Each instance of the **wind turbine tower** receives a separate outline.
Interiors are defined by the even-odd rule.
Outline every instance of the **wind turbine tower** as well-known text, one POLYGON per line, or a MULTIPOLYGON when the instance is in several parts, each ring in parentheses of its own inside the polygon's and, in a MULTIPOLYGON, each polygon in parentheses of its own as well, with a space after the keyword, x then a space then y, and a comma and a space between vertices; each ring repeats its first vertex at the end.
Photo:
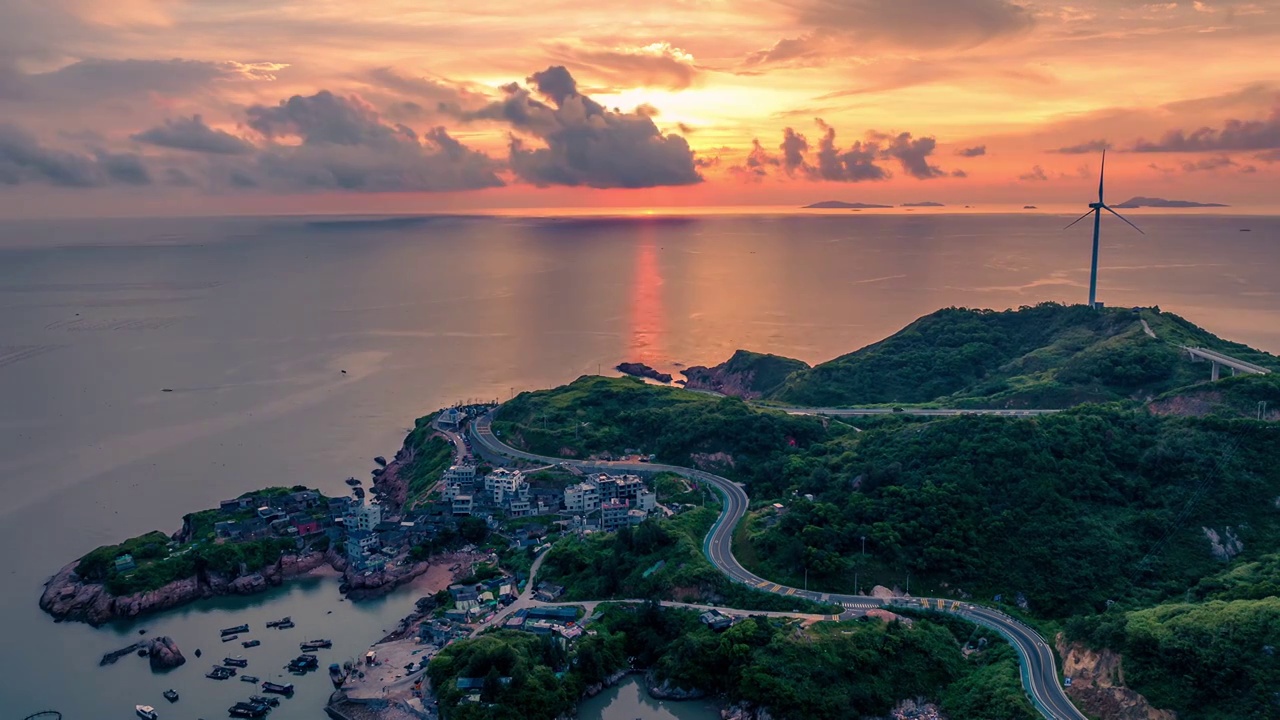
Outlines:
POLYGON ((1098 202, 1089 204, 1090 210, 1065 227, 1066 230, 1093 213, 1094 219, 1092 254, 1088 303, 1090 307, 1098 308, 1096 298, 1100 224, 1101 211, 1105 210, 1111 213, 1135 229, 1141 234, 1146 234, 1138 227, 1104 203, 1103 187, 1105 172, 1105 148, 1103 152, 1100 174, 1098 202))

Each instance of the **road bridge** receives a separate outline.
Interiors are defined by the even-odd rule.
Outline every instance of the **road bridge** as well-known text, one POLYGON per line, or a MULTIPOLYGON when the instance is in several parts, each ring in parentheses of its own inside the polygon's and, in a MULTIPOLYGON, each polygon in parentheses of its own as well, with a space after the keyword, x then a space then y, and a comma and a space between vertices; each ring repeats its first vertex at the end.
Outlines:
POLYGON ((1270 374, 1270 370, 1252 363, 1246 362, 1221 353, 1203 348, 1195 348, 1183 346, 1182 349, 1187 352, 1193 361, 1208 361, 1212 363, 1211 370, 1211 381, 1220 380, 1221 368, 1226 367, 1231 370, 1231 375, 1234 376, 1238 373, 1251 374, 1270 374))

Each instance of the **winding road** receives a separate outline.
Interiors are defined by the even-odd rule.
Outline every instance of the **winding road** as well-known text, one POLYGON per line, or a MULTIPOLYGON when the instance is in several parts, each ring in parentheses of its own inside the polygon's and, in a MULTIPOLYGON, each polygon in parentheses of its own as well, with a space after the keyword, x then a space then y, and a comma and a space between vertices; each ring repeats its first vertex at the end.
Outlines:
MULTIPOLYGON (((1052 649, 1036 631, 1011 617, 991 608, 949 599, 933 598, 904 598, 885 601, 875 597, 816 592, 782 585, 760 578, 743 567, 733 554, 732 543, 734 530, 749 508, 749 497, 741 485, 721 476, 690 468, 655 463, 590 461, 555 458, 531 454, 508 446, 494 435, 491 424, 495 410, 471 423, 470 432, 478 446, 494 455, 540 463, 572 466, 589 471, 671 472, 711 485, 719 491, 724 500, 721 514, 704 540, 704 551, 714 566, 733 580, 767 592, 841 605, 850 610, 862 610, 889 605, 914 607, 951 613, 998 632, 1015 648, 1019 657, 1023 685, 1031 702, 1040 713, 1051 720, 1088 720, 1068 699, 1060 682, 1052 649)), ((796 414, 850 415, 892 413, 892 409, 841 409, 773 408, 796 414)), ((993 411, 1003 415, 1033 415, 1051 411, 1026 410, 1022 411, 993 411)), ((950 415, 971 411, 912 410, 920 414, 950 415)))

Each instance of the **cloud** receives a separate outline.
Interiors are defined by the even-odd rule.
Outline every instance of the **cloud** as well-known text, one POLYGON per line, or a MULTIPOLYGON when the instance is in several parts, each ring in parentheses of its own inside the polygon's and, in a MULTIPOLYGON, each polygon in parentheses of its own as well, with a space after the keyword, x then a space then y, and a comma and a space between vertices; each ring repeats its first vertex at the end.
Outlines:
POLYGON ((1259 160, 1268 163, 1280 162, 1280 149, 1272 150, 1256 154, 1254 157, 1259 160))
POLYGON ((1022 181, 1032 182, 1047 181, 1048 178, 1042 166, 1036 164, 1029 172, 1019 175, 1018 179, 1022 181))
POLYGON ((930 165, 927 160, 936 147, 936 140, 932 137, 924 137, 913 139, 911 133, 904 132, 892 137, 884 136, 889 143, 883 152, 887 156, 898 160, 903 171, 917 179, 927 179, 947 174, 937 166, 930 165))
POLYGON ((796 171, 805 168, 805 154, 809 148, 808 143, 804 136, 797 133, 789 127, 784 130, 784 139, 780 146, 783 154, 782 159, 783 166, 788 175, 793 175, 796 171))
POLYGON ((598 48, 564 45, 556 46, 555 53, 557 60, 586 70, 587 74, 614 87, 656 87, 672 90, 683 90, 691 87, 701 75, 692 55, 668 43, 662 42, 639 47, 598 48))
MULTIPOLYGON (((501 186, 503 182, 497 176, 498 164, 486 155, 463 146, 442 127, 433 128, 419 137, 411 127, 385 123, 374 109, 357 97, 341 97, 326 90, 310 96, 296 95, 273 106, 256 105, 247 108, 248 126, 261 134, 268 144, 256 154, 254 166, 266 179, 286 189, 337 189, 369 192, 400 191, 453 191, 501 186)), ((232 184, 245 187, 260 180, 245 168, 229 175, 232 184)))
POLYGON ((277 63, 206 62, 193 60, 88 59, 79 61, 49 72, 27 74, 0 67, 0 76, 7 78, 0 82, 0 99, 30 102, 62 102, 82 108, 86 103, 154 94, 165 95, 183 95, 192 93, 218 81, 243 80, 273 81, 275 71, 287 66, 277 63))
POLYGON ((961 169, 957 169, 950 172, 949 175, 956 178, 967 178, 968 176, 967 172, 961 169))
POLYGON ((11 124, 0 124, 0 184, 11 185, 38 183, 67 188, 90 188, 113 184, 144 185, 151 183, 150 174, 138 156, 133 154, 116 154, 100 151, 88 155, 44 147, 35 136, 11 124))
POLYGON ((1138 139, 1130 149, 1134 152, 1212 152, 1265 150, 1280 149, 1280 107, 1264 120, 1248 120, 1228 119, 1220 130, 1206 126, 1190 132, 1179 129, 1169 131, 1157 141, 1138 139))
POLYGON ((869 131, 863 140, 856 141, 845 150, 836 146, 836 129, 818 118, 816 122, 823 134, 811 160, 810 151, 814 149, 806 137, 791 127, 784 128, 779 156, 771 155, 756 138, 740 174, 764 176, 770 167, 779 167, 788 177, 841 182, 883 181, 893 176, 880 162, 894 159, 905 174, 918 179, 927 179, 944 176, 967 177, 963 171, 948 172, 927 162, 937 147, 934 137, 915 138, 909 131, 893 134, 869 131))
POLYGON ((164 124, 133 135, 130 138, 136 141, 161 147, 213 154, 233 155, 249 153, 253 150, 253 146, 245 140, 223 131, 214 129, 205 124, 201 116, 197 114, 189 118, 182 117, 171 120, 165 120, 164 124))
POLYGON ((1183 162, 1181 166, 1184 172, 1211 171, 1223 168, 1237 165, 1232 159, 1226 156, 1220 156, 1191 161, 1183 162))
POLYGON ((955 154, 962 157, 977 157, 986 155, 987 150, 985 145, 981 145, 977 146, 958 149, 955 154))
POLYGON ((634 188, 696 184, 703 181, 686 140, 678 134, 663 134, 644 110, 628 113, 607 109, 578 91, 576 81, 563 66, 552 66, 527 78, 534 91, 514 83, 503 87, 506 97, 477 112, 463 114, 464 119, 500 121, 515 130, 509 141, 509 161, 512 170, 521 180, 540 186, 558 185, 603 188, 634 188), (544 144, 543 148, 531 145, 530 138, 544 144), (551 103, 534 98, 533 91, 551 103))
POLYGON ((1104 139, 1095 139, 1074 145, 1056 148, 1048 151, 1048 152, 1060 154, 1084 154, 1099 153, 1112 147, 1110 143, 1104 139))
POLYGON ((1032 14, 1022 6, 1006 0, 790 0, 787 4, 793 9, 796 19, 820 32, 862 45, 882 44, 917 50, 936 50, 974 47, 1003 36, 1015 35, 1028 30, 1035 24, 1032 14))

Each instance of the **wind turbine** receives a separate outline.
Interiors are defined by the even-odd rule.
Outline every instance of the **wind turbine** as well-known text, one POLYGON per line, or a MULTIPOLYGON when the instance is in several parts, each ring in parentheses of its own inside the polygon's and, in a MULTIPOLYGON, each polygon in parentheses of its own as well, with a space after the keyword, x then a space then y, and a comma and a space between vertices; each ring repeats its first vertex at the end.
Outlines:
POLYGON ((1138 227, 1105 204, 1103 196, 1103 184, 1105 172, 1105 147, 1103 150, 1099 184, 1098 202, 1089 204, 1090 210, 1066 226, 1064 230, 1069 228, 1087 217, 1092 213, 1094 218, 1092 257, 1088 303, 1090 307, 1097 308, 1096 295, 1100 222, 1101 211, 1105 210, 1111 213, 1135 229, 1141 234, 1146 234, 1138 227))

